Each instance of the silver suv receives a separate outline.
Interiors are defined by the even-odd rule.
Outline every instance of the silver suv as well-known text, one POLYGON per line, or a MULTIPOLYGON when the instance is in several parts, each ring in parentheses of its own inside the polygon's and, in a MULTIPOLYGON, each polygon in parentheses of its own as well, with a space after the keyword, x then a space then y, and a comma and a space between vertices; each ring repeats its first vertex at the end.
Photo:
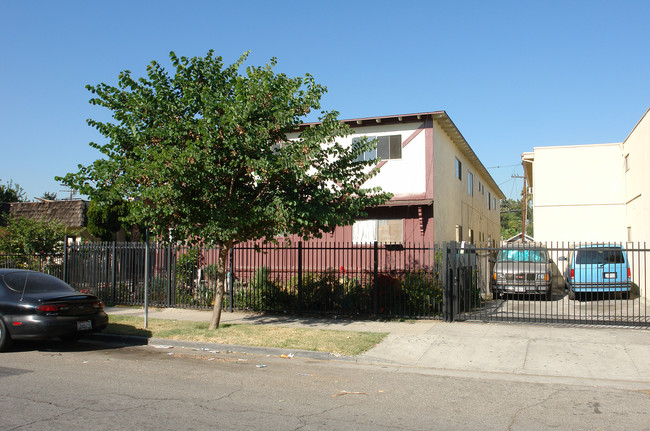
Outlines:
POLYGON ((494 264, 492 279, 492 289, 494 298, 507 294, 536 294, 541 295, 546 299, 551 299, 552 283, 552 273, 551 260, 547 249, 541 245, 523 244, 512 244, 500 249, 497 258, 491 260, 494 264))

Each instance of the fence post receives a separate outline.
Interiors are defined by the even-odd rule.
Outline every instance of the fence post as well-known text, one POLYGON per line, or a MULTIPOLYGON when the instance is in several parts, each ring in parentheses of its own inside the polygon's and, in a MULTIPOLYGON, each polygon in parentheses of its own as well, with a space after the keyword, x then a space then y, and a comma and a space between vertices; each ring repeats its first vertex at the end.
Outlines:
POLYGON ((373 313, 376 318, 378 314, 378 253, 378 242, 375 240, 373 248, 373 308, 373 313))
POLYGON ((145 239, 145 270, 144 279, 145 277, 144 284, 144 327, 147 328, 148 326, 148 301, 149 267, 149 252, 150 254, 149 245, 149 232, 146 228, 145 239))
POLYGON ((230 249, 229 253, 230 279, 230 291, 229 293, 230 297, 229 306, 229 310, 231 313, 234 312, 234 287, 235 273, 234 268, 235 270, 234 263, 234 244, 230 249))
POLYGON ((445 268, 443 281, 444 285, 443 290, 443 316, 445 321, 450 322, 454 321, 455 317, 455 289, 457 273, 457 242, 443 243, 444 255, 444 268, 445 268))
POLYGON ((116 293, 117 289, 116 284, 117 273, 116 254, 116 241, 114 240, 112 244, 112 249, 111 264, 112 268, 111 275, 111 286, 112 290, 111 294, 112 298, 112 305, 115 305, 116 301, 116 293))
POLYGON ((298 307, 297 307, 299 314, 302 310, 302 306, 303 300, 302 295, 303 273, 303 262, 302 260, 303 244, 301 240, 298 244, 298 284, 297 288, 298 292, 298 307))
POLYGON ((68 258, 67 260, 68 252, 68 235, 65 235, 64 240, 64 246, 63 267, 63 271, 62 278, 65 283, 68 283, 67 268, 67 264, 68 258))
POLYGON ((171 287, 172 283, 171 277, 172 255, 172 248, 171 244, 168 244, 166 253, 167 257, 167 280, 166 284, 167 302, 167 307, 171 306, 172 302, 171 298, 172 296, 172 291, 171 287))

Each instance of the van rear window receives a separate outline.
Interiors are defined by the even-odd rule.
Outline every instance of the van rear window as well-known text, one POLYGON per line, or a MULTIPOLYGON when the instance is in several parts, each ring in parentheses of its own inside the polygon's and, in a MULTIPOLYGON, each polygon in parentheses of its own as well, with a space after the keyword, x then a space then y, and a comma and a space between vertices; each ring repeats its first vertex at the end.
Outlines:
POLYGON ((584 250, 578 250, 576 256, 576 264, 586 265, 609 264, 621 264, 625 262, 623 254, 620 249, 590 249, 584 250))

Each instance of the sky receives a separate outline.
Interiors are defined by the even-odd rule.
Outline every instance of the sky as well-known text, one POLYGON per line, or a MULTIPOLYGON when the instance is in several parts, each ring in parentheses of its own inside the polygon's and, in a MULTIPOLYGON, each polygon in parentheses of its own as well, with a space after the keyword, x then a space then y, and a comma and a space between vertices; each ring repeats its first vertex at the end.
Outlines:
POLYGON ((188 57, 203 56, 212 48, 228 65, 250 50, 246 65, 264 65, 274 56, 279 60, 275 70, 295 77, 309 73, 329 89, 322 101, 323 110, 338 110, 342 119, 445 110, 507 197, 519 199, 522 186, 521 154, 535 147, 623 142, 650 105, 650 4, 647 0, 445 1, 287 1, 117 0, 109 1, 0 1, 0 184, 18 183, 31 201, 47 192, 69 198, 69 191, 53 179, 99 159, 100 153, 89 146, 89 142, 103 142, 103 137, 86 123, 87 119, 109 120, 111 113, 87 103, 92 95, 84 86, 104 83, 115 85, 120 71, 127 70, 141 77, 152 59, 169 66, 169 51, 188 57))

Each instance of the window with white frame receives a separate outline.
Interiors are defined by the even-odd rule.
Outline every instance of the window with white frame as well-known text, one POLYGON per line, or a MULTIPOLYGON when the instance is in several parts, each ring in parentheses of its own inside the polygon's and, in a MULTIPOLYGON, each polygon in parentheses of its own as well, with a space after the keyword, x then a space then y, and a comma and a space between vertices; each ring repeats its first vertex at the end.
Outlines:
MULTIPOLYGON (((377 138, 376 147, 370 150, 368 150, 358 157, 355 161, 374 160, 378 158, 382 160, 401 159, 402 157, 402 135, 389 135, 387 136, 367 136, 367 140, 373 140, 377 138)), ((353 145, 363 138, 357 137, 352 140, 353 145)))
POLYGON ((468 194, 471 196, 473 196, 473 175, 472 173, 468 171, 467 173, 468 185, 468 194))
POLYGON ((353 225, 353 244, 368 244, 376 242, 386 244, 403 244, 403 219, 372 219, 370 220, 362 220, 356 221, 353 225))

